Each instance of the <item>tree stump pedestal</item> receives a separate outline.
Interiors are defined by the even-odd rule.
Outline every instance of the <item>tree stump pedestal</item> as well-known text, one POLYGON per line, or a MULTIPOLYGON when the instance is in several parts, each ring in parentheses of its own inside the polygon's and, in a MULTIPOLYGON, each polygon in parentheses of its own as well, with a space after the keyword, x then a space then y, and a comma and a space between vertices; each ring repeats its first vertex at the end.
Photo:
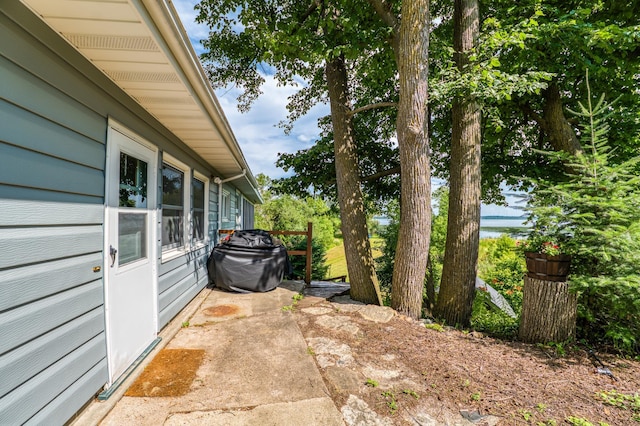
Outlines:
POLYGON ((575 293, 570 292, 568 282, 547 281, 526 276, 524 280, 523 300, 519 331, 519 339, 525 342, 536 343, 563 342, 575 336, 577 303, 577 297, 575 293))

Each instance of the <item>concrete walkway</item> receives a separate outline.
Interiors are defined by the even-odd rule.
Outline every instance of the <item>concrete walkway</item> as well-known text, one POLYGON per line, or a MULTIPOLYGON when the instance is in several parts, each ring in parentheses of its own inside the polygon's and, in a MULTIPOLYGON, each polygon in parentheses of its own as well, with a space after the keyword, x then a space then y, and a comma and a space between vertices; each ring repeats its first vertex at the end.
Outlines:
POLYGON ((416 408, 392 419, 376 414, 359 395, 365 384, 365 378, 372 378, 398 389, 417 389, 420 377, 411 377, 393 353, 381 357, 385 366, 355 362, 351 348, 332 337, 334 333, 359 334, 359 326, 345 313, 356 313, 364 321, 386 326, 396 315, 392 309, 353 302, 348 296, 334 297, 330 303, 326 299, 348 290, 348 283, 314 283, 307 289, 302 282, 288 281, 271 292, 242 294, 206 289, 162 331, 162 341, 108 400, 92 402, 72 424, 113 426, 128 425, 259 425, 288 426, 308 425, 331 426, 335 425, 358 426, 405 424, 436 426, 491 426, 497 424, 497 418, 449 411, 438 402, 423 398, 416 408), (160 349, 204 349, 204 358, 186 395, 174 397, 131 397, 123 395, 160 349), (294 303, 299 320, 314 323, 320 327, 318 333, 304 337, 292 311, 294 303), (327 387, 340 390, 349 397, 342 407, 336 407, 327 387), (293 298, 304 290, 305 298, 298 303, 293 298))
POLYGON ((293 304, 293 297, 305 287, 303 282, 286 282, 272 292, 240 294, 206 289, 168 329, 169 335, 163 337, 163 343, 150 354, 145 364, 163 347, 168 348, 204 349, 205 356, 189 393, 180 397, 145 398, 122 396, 142 370, 143 364, 136 371, 108 401, 91 403, 74 424, 130 425, 343 425, 342 416, 330 397, 304 339, 293 317, 282 308, 293 304), (181 327, 186 320, 190 323, 188 327, 181 327))

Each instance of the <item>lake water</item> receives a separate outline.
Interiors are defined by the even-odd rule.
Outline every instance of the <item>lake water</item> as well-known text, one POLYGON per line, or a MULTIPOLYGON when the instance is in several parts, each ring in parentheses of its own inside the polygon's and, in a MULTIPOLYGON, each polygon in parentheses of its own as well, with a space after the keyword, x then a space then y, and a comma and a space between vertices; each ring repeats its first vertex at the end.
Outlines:
MULTIPOLYGON (((481 218, 480 229, 480 238, 496 238, 504 234, 514 237, 522 236, 527 232, 528 226, 524 224, 525 219, 523 217, 509 216, 486 216, 481 218)), ((383 216, 378 216, 374 217, 383 227, 389 223, 389 219, 383 216)))
POLYGON ((522 237, 528 231, 528 225, 525 224, 525 218, 521 217, 505 216, 490 216, 486 217, 482 217, 480 224, 480 238, 496 238, 504 234, 514 237, 522 237))

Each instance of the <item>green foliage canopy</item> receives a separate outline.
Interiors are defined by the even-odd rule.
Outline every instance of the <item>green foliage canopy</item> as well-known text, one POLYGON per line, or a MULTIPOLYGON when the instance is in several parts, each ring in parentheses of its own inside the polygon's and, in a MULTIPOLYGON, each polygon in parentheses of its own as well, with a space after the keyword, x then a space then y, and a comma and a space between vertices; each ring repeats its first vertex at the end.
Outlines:
MULTIPOLYGON (((504 182, 513 187, 527 189, 529 185, 524 176, 562 179, 563 167, 540 154, 536 149, 552 150, 547 101, 553 86, 564 104, 572 109, 578 109, 577 100, 585 98, 584 73, 588 68, 594 92, 607 93, 610 98, 622 97, 611 111, 609 141, 617 147, 612 157, 622 160, 634 156, 640 145, 640 97, 637 90, 640 84, 640 1, 625 2, 592 0, 528 0, 516 3, 501 0, 483 4, 481 8, 481 36, 476 54, 472 56, 474 72, 468 73, 467 80, 459 79, 451 61, 452 15, 450 2, 434 1, 432 9, 440 21, 431 37, 431 86, 433 93, 432 112, 434 160, 437 175, 446 179, 450 133, 450 93, 464 93, 481 99, 484 119, 482 171, 484 200, 501 200, 499 185, 504 182)), ((575 135, 580 136, 578 122, 569 117, 567 121, 575 135)))

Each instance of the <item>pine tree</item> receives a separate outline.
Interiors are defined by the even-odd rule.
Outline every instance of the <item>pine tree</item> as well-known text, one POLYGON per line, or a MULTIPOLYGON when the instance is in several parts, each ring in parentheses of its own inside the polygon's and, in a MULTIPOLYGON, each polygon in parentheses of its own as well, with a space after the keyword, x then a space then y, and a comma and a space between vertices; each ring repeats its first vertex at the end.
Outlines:
POLYGON ((531 201, 530 219, 550 233, 565 241, 565 251, 572 255, 570 280, 573 288, 578 292, 578 336, 599 343, 608 344, 625 351, 635 351, 640 345, 640 177, 638 173, 640 156, 619 164, 612 163, 613 148, 609 146, 607 139, 609 127, 606 123, 615 106, 615 102, 607 103, 603 94, 593 106, 587 77, 587 103, 579 103, 580 110, 570 112, 585 122, 581 136, 583 151, 571 156, 564 154, 548 154, 567 165, 566 180, 553 186, 540 185, 531 201))

